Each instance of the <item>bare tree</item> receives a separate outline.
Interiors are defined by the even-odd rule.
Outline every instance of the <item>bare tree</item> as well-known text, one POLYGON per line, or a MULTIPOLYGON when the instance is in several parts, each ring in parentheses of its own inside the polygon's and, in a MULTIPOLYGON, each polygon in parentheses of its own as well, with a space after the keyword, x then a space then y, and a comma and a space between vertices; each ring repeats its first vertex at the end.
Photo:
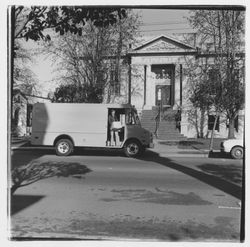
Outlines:
POLYGON ((106 93, 106 103, 111 100, 110 95, 114 93, 114 87, 119 87, 121 76, 121 68, 127 66, 124 58, 129 48, 129 44, 134 43, 139 21, 138 16, 134 15, 131 11, 127 11, 127 17, 120 20, 114 25, 106 27, 97 27, 91 22, 86 23, 82 30, 82 35, 69 35, 59 36, 51 41, 44 44, 43 52, 52 57, 54 62, 57 63, 57 71, 59 75, 55 80, 64 85, 72 84, 77 85, 80 91, 84 89, 87 95, 82 94, 87 100, 88 96, 88 92, 91 93, 96 89, 102 89, 95 91, 101 94, 102 97, 106 93), (86 86, 93 89, 92 91, 88 91, 86 86))
POLYGON ((191 12, 192 14, 189 20, 193 27, 198 30, 197 36, 200 41, 201 49, 207 51, 201 55, 206 61, 206 65, 209 69, 210 77, 206 80, 209 91, 207 100, 213 107, 216 115, 216 119, 214 125, 214 130, 218 118, 221 112, 226 112, 229 123, 229 127, 228 138, 234 138, 234 121, 244 104, 244 47, 244 25, 245 15, 244 11, 224 10, 197 10, 191 12))
POLYGON ((21 90, 23 93, 28 94, 33 94, 37 95, 40 94, 37 78, 35 74, 32 70, 30 66, 32 64, 35 62, 32 53, 21 45, 21 42, 16 42, 15 48, 16 50, 15 55, 13 75, 13 88, 21 90))

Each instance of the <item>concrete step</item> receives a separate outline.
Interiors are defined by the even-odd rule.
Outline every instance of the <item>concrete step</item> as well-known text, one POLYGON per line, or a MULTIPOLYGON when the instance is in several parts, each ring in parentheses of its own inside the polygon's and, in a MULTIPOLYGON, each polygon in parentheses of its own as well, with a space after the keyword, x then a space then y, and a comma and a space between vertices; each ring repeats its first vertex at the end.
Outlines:
POLYGON ((149 118, 145 119, 141 119, 141 122, 151 122, 149 123, 154 122, 155 124, 155 121, 156 123, 155 118, 149 118))
POLYGON ((157 132, 158 135, 161 136, 165 136, 173 138, 173 137, 177 138, 184 137, 182 135, 172 134, 167 134, 163 133, 165 134, 157 132))
MULTIPOLYGON (((162 120, 159 124, 157 135, 158 139, 164 139, 172 141, 186 140, 186 137, 183 136, 176 127, 175 116, 176 112, 177 111, 170 108, 171 109, 164 109, 163 115, 162 116, 162 120)), ((156 124, 155 117, 157 116, 159 108, 154 106, 152 110, 143 110, 142 112, 142 116, 141 121, 142 127, 152 132, 153 133, 155 132, 156 124)))
POLYGON ((170 127, 158 128, 159 131, 163 131, 164 133, 164 131, 171 132, 175 132, 175 131, 179 132, 178 128, 177 130, 175 126, 168 126, 170 127))
POLYGON ((181 133, 177 132, 162 132, 158 131, 156 132, 162 135, 176 136, 183 136, 181 133))
POLYGON ((175 140, 186 140, 186 138, 182 136, 175 136, 163 135, 157 134, 158 138, 163 139, 169 140, 167 139, 175 140))
POLYGON ((141 118, 142 120, 145 119, 155 119, 156 115, 143 115, 141 118))
POLYGON ((166 136, 177 137, 181 137, 181 135, 180 134, 166 133, 156 132, 159 134, 157 135, 166 136))
POLYGON ((171 128, 161 129, 159 127, 158 131, 164 133, 179 133, 179 130, 175 128, 171 128))

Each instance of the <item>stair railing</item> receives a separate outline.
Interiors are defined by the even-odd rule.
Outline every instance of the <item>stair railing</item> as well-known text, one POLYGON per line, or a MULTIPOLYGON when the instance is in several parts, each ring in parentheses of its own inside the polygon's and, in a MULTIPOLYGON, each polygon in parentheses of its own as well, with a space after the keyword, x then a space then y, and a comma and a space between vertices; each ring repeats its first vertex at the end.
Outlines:
POLYGON ((176 129, 178 129, 180 133, 181 131, 181 109, 178 109, 175 115, 175 117, 176 129))
POLYGON ((154 134, 157 139, 158 137, 158 133, 160 122, 162 119, 162 104, 163 103, 159 104, 157 114, 155 117, 155 122, 156 122, 154 134))

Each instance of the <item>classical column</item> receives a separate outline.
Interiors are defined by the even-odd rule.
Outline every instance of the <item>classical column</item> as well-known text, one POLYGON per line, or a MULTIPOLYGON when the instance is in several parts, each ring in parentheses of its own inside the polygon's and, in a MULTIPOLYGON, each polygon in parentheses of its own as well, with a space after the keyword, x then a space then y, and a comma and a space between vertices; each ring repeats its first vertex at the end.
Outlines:
POLYGON ((171 75, 172 73, 171 86, 171 106, 174 106, 175 102, 175 73, 176 65, 172 65, 171 68, 172 66, 172 71, 171 75))
POLYGON ((147 79, 147 65, 144 65, 144 103, 143 104, 145 107, 146 103, 146 95, 147 85, 146 87, 147 79))
POLYGON ((182 64, 180 64, 180 106, 182 106, 182 83, 183 79, 182 68, 182 64))

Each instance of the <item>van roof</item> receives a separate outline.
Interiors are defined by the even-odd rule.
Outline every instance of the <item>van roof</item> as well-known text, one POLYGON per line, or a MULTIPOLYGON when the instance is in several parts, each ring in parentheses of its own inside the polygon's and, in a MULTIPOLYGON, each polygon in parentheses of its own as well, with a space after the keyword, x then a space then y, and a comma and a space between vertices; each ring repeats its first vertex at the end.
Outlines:
POLYGON ((111 108, 131 108, 135 107, 130 104, 110 104, 94 103, 49 103, 45 102, 47 103, 36 103, 36 104, 53 105, 59 105, 70 106, 68 105, 81 106, 79 105, 83 106, 83 105, 87 107, 92 107, 97 106, 111 108))

